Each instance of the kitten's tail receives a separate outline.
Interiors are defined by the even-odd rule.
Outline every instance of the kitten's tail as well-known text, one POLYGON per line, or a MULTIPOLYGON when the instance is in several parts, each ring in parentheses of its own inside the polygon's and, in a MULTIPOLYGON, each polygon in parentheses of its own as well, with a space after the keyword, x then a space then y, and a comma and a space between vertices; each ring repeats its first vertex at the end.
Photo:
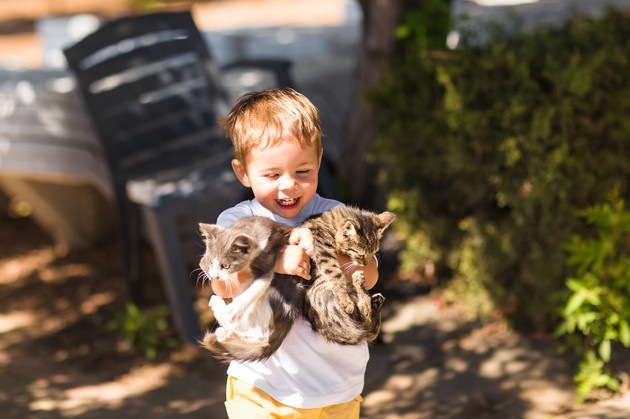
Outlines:
POLYGON ((199 342, 201 346, 212 352, 214 358, 226 364, 232 361, 261 361, 270 357, 277 349, 280 342, 275 345, 248 347, 237 345, 224 344, 218 341, 216 334, 211 332, 206 332, 206 333, 202 340, 199 342))

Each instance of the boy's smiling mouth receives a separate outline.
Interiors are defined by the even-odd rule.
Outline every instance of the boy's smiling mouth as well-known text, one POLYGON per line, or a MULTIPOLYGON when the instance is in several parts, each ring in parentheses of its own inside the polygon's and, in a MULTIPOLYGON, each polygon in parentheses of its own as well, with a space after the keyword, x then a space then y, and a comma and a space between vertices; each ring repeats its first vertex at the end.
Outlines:
POLYGON ((300 198, 288 198, 284 199, 277 199, 276 201, 281 207, 286 208, 294 207, 298 202, 300 198))

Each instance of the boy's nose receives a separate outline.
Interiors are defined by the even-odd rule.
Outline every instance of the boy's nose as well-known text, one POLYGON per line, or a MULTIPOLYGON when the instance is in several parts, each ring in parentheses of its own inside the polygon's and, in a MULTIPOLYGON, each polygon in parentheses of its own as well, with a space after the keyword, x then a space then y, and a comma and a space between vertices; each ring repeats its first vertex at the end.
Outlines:
POLYGON ((282 178, 279 187, 280 190, 289 190, 293 189, 297 186, 297 182, 292 177, 288 176, 282 178))

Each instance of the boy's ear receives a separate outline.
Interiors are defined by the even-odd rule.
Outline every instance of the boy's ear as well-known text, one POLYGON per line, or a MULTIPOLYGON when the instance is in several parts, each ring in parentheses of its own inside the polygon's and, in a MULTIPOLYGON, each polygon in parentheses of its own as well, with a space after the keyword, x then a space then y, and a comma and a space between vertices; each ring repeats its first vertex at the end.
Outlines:
POLYGON ((246 187, 251 187, 251 183, 250 183, 245 169, 240 161, 234 158, 231 162, 232 167, 235 174, 240 182, 246 187))
POLYGON ((318 163, 318 170, 321 166, 321 164, 323 156, 323 147, 320 151, 320 153, 318 163))

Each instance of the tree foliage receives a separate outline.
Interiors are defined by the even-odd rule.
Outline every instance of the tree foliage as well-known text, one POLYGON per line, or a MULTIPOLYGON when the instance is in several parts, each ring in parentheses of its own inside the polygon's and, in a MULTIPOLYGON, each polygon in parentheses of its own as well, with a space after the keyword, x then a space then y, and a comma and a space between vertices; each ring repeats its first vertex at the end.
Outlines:
POLYGON ((485 290, 514 325, 547 330, 558 322, 558 295, 569 272, 562 244, 584 228, 574 211, 605 201, 607 194, 617 186, 622 199, 630 196, 630 118, 630 17, 610 10, 602 19, 573 18, 562 27, 496 37, 483 46, 464 43, 453 52, 427 41, 430 30, 411 24, 400 30, 399 48, 381 84, 369 95, 380 125, 373 152, 378 162, 386 168, 380 174, 389 195, 389 207, 399 215, 397 226, 414 246, 405 249, 404 266, 421 270, 424 262, 435 263, 443 275, 485 290))
POLYGON ((594 388, 605 387, 615 390, 619 387, 619 382, 612 377, 605 367, 611 360, 613 343, 620 343, 626 347, 630 347, 630 212, 626 210, 624 201, 612 195, 608 202, 595 205, 577 213, 594 227, 594 231, 572 237, 566 246, 569 255, 568 263, 576 267, 576 273, 565 282, 569 292, 562 313, 563 321, 557 331, 560 336, 576 334, 581 336, 576 349, 584 355, 575 378, 578 385, 578 398, 581 402, 594 388))

